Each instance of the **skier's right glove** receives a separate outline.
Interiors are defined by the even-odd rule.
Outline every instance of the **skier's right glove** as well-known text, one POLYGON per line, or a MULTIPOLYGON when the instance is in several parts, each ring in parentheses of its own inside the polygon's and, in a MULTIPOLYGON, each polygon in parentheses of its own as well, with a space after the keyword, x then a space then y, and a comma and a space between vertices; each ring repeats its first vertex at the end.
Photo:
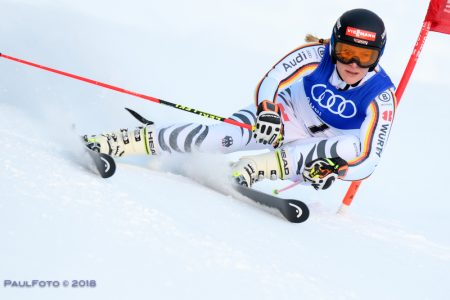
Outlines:
POLYGON ((343 178, 348 170, 348 165, 346 161, 339 157, 334 158, 319 158, 311 162, 306 165, 302 174, 305 181, 310 183, 316 190, 329 188, 334 181, 338 178, 343 178))
POLYGON ((274 103, 268 100, 264 100, 258 105, 256 125, 253 131, 253 136, 258 143, 271 144, 275 149, 281 146, 283 142, 283 124, 279 107, 274 103))

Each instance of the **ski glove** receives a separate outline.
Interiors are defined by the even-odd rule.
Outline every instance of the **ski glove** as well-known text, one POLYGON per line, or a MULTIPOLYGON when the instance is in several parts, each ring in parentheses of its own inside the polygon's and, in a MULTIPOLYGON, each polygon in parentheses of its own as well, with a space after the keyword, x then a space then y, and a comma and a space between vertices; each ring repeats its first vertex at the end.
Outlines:
POLYGON ((281 147, 283 140, 283 132, 284 128, 281 116, 280 110, 277 104, 267 100, 263 100, 258 106, 257 111, 257 116, 256 125, 253 131, 253 136, 258 143, 271 144, 275 148, 281 147))
POLYGON ((306 165, 302 174, 305 182, 310 182, 311 184, 316 190, 329 188, 334 181, 338 178, 343 178, 348 170, 348 165, 346 161, 339 157, 334 158, 319 158, 307 164, 306 165))

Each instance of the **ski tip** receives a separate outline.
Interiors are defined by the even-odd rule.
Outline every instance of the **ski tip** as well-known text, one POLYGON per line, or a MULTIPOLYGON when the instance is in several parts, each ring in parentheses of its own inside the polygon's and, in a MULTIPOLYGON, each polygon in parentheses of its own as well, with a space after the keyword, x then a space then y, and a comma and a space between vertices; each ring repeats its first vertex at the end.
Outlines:
POLYGON ((308 206, 304 203, 300 201, 294 200, 286 200, 287 206, 289 208, 283 211, 282 212, 285 218, 289 221, 295 223, 300 223, 304 222, 309 218, 310 212, 308 206))
POLYGON ((116 170, 116 165, 114 160, 111 156, 102 153, 101 155, 100 153, 100 157, 103 164, 99 164, 99 171, 102 178, 108 178, 114 175, 114 174, 116 170))
POLYGON ((85 149, 91 158, 93 163, 95 167, 95 173, 97 173, 103 178, 108 178, 114 175, 114 174, 116 170, 116 165, 114 159, 114 158, 109 155, 104 153, 100 153, 91 149, 87 147, 85 147, 85 149))

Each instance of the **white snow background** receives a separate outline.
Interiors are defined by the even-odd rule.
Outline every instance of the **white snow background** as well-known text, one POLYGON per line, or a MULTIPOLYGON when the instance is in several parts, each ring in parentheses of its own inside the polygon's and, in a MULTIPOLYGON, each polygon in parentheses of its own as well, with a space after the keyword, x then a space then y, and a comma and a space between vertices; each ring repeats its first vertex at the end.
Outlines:
MULTIPOLYGON (((80 163, 77 135, 134 127, 138 123, 122 108, 131 107, 159 124, 182 121, 213 122, 200 117, 0 58, 0 299, 450 299, 450 208, 448 160, 450 98, 448 94, 450 36, 431 32, 398 110, 395 124, 381 162, 374 174, 364 183, 346 216, 335 215, 349 183, 340 182, 327 191, 320 192, 300 187, 287 191, 284 196, 303 199, 311 208, 311 219, 302 224, 293 224, 241 201, 222 195, 178 174, 193 175, 197 180, 225 182, 227 163, 243 154, 178 156, 170 160, 155 158, 119 159, 117 174, 106 181, 87 171, 80 163), (36 280, 95 280, 96 287, 18 288, 4 286, 6 280, 20 282, 36 280)), ((13 56, 226 117, 252 101, 254 90, 259 80, 275 62, 302 43, 307 32, 327 38, 338 16, 348 9, 359 7, 371 8, 384 19, 388 32, 388 44, 381 63, 395 83, 399 81, 416 41, 429 1, 284 1, 217 1, 195 0, 186 1, 26 0, 0 0, 0 52, 13 56)), ((266 191, 285 186, 285 181, 259 183, 256 188, 266 191)))

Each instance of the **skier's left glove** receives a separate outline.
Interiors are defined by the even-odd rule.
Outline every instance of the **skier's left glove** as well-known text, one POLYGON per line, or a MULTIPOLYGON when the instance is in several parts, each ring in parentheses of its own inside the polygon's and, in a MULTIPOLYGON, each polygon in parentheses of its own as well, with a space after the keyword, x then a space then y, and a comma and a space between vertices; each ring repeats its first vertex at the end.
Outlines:
POLYGON ((343 178, 348 170, 348 165, 346 161, 339 157, 334 158, 319 158, 311 162, 306 165, 302 174, 305 181, 310 183, 316 190, 329 188, 334 181, 338 178, 343 178))
POLYGON ((280 110, 277 104, 267 100, 264 100, 258 105, 256 125, 253 131, 253 136, 258 143, 271 144, 275 149, 281 146, 283 142, 283 134, 284 128, 281 116, 280 110))

